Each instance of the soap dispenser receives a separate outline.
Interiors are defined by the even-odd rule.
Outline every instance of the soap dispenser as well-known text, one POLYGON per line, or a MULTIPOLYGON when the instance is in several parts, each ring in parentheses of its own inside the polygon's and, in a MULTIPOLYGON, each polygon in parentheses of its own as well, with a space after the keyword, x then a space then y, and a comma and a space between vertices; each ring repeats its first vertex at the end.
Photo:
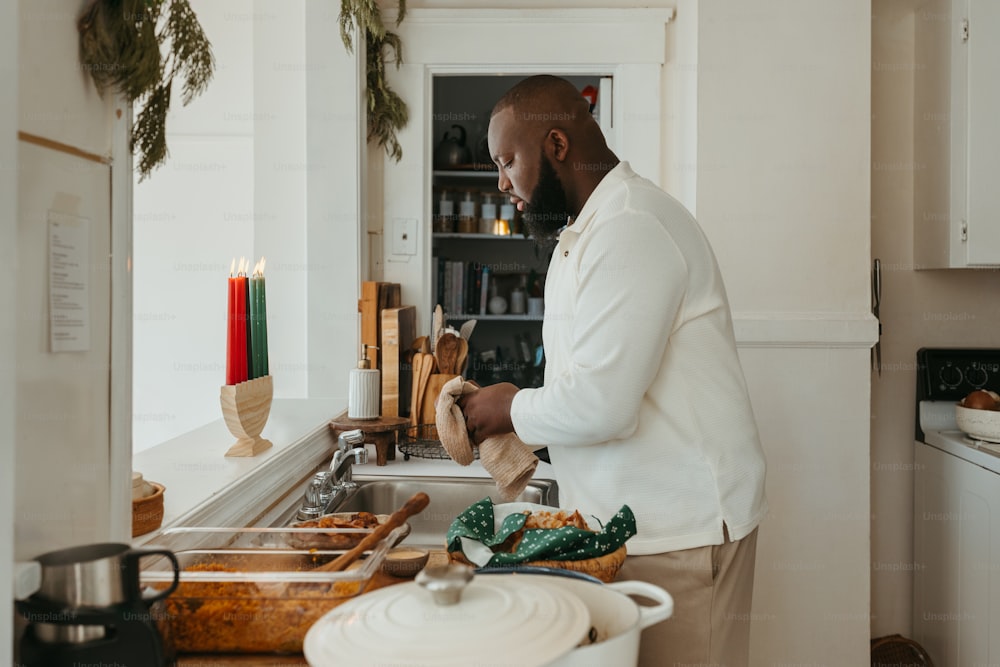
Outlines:
POLYGON ((378 418, 380 414, 380 387, 381 381, 379 369, 371 367, 373 363, 368 359, 366 347, 378 350, 378 346, 363 345, 361 349, 361 357, 356 368, 350 371, 348 402, 348 418, 360 420, 378 418))

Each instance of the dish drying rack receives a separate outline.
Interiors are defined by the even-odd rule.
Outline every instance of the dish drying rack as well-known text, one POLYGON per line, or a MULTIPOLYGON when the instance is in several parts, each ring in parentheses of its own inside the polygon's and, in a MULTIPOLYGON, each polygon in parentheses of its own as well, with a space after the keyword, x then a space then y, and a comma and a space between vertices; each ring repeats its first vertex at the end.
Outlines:
MULTIPOLYGON (((436 426, 432 424, 423 424, 412 426, 400 433, 400 439, 397 446, 399 451, 404 455, 404 462, 412 457, 427 459, 451 460, 451 458, 438 438, 436 426)), ((479 460, 479 448, 474 445, 473 450, 474 458, 479 460)))

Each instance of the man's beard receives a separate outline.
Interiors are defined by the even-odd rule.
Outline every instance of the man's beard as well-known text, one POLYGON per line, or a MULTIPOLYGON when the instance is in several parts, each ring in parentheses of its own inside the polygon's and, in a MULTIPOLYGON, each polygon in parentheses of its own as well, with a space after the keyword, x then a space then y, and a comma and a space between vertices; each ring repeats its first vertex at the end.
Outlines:
POLYGON ((560 230, 567 224, 569 215, 567 195, 551 163, 542 152, 539 171, 539 180, 531 196, 530 203, 526 203, 524 210, 524 223, 527 234, 534 238, 537 244, 543 247, 550 247, 555 244, 560 230))

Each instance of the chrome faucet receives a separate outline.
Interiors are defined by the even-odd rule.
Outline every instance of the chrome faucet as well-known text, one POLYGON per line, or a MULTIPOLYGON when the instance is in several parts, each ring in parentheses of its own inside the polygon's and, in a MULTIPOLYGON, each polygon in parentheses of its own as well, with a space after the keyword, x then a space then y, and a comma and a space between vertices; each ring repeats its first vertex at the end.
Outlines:
POLYGON ((338 439, 338 445, 328 470, 315 474, 305 492, 303 502, 297 513, 297 520, 306 520, 318 518, 350 490, 358 486, 352 479, 352 464, 367 464, 368 455, 364 445, 364 433, 359 429, 342 432, 338 439))

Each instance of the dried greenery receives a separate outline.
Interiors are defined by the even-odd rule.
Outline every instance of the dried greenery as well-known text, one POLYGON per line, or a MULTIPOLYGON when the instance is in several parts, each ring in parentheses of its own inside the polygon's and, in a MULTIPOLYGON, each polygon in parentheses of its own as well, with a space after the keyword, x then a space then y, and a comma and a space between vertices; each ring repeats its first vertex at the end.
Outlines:
MULTIPOLYGON (((408 123, 408 108, 400 96, 388 86, 385 77, 385 62, 395 62, 397 68, 402 62, 402 46, 399 35, 385 29, 377 0, 341 0, 341 9, 339 17, 340 32, 344 45, 350 53, 354 50, 351 32, 355 25, 364 32, 366 42, 367 134, 368 141, 375 141, 385 149, 386 153, 398 162, 402 156, 402 150, 395 133, 408 123)), ((398 9, 395 25, 399 25, 405 16, 406 6, 405 0, 398 0, 398 9)))
POLYGON ((187 0, 91 0, 78 21, 81 63, 89 73, 101 93, 110 90, 122 92, 129 103, 139 103, 141 110, 134 121, 129 147, 138 157, 136 168, 142 181, 167 158, 165 125, 171 99, 172 84, 175 77, 183 79, 181 98, 184 106, 205 90, 214 73, 214 59, 210 43, 187 0), (161 46, 166 46, 166 54, 161 53, 161 46))

